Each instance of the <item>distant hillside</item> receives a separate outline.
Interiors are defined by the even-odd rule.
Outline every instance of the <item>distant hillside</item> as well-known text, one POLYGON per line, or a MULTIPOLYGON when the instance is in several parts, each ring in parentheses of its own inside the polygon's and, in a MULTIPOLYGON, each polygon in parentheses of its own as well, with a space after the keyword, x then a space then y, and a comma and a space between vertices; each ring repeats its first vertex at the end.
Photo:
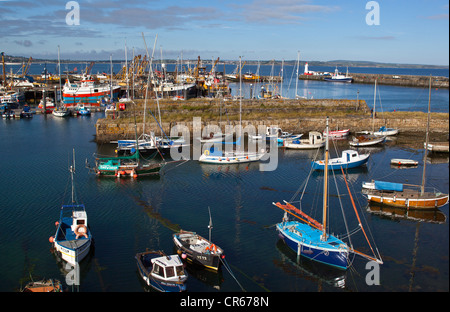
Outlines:
MULTIPOLYGON (((347 67, 368 67, 391 68, 420 68, 443 69, 449 69, 449 65, 438 65, 416 64, 386 63, 367 61, 338 60, 324 61, 316 61, 302 60, 301 63, 303 66, 306 61, 310 66, 347 67)), ((262 65, 281 65, 282 61, 280 60, 266 60, 262 61, 252 60, 246 60, 246 64, 253 65, 260 63, 262 65)), ((5 55, 5 62, 12 63, 18 63, 27 62, 29 57, 13 56, 5 55)), ((57 62, 57 60, 45 59, 33 59, 33 63, 42 63, 46 62, 51 63, 57 62)), ((231 64, 238 64, 239 60, 220 60, 220 63, 231 64)), ((71 62, 75 63, 86 62, 90 62, 90 60, 81 61, 79 60, 74 61, 70 60, 61 60, 62 63, 67 63, 71 62)), ((297 61, 295 60, 285 60, 284 65, 295 65, 297 61)), ((171 60, 169 59, 164 61, 169 64, 177 62, 177 60, 171 60)), ((97 60, 96 63, 109 63, 109 60, 105 60, 101 61, 97 60)), ((124 60, 115 60, 114 63, 120 62, 124 62, 124 60)), ((196 63, 197 59, 188 61, 196 63)), ((202 60, 207 62, 209 65, 209 60, 202 60)))

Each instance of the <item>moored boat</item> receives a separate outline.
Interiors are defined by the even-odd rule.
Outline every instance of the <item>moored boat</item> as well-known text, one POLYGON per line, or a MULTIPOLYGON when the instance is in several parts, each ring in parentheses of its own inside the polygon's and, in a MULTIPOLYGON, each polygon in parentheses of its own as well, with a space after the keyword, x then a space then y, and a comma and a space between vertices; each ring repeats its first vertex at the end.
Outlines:
POLYGON ((449 199, 449 195, 438 191, 433 188, 424 188, 422 191, 420 186, 398 183, 382 181, 373 181, 371 182, 363 182, 362 186, 363 188, 362 192, 368 199, 371 202, 390 206, 401 207, 409 209, 436 209, 448 203, 449 199))
POLYGON ((36 281, 32 281, 26 284, 21 290, 21 292, 62 292, 64 291, 62 283, 59 280, 55 279, 44 279, 42 280, 36 281))
POLYGON ((350 142, 349 140, 349 145, 355 147, 374 146, 372 145, 382 144, 386 141, 386 137, 385 136, 365 135, 360 135, 356 137, 354 137, 350 142))
POLYGON ((62 205, 60 212, 60 216, 59 221, 55 223, 56 227, 57 227, 55 235, 48 239, 63 260, 73 265, 82 261, 86 256, 89 253, 93 238, 89 227, 87 215, 84 204, 77 204, 76 202, 74 186, 75 160, 73 160, 73 164, 69 169, 71 174, 72 186, 72 194, 71 203, 66 205, 62 205))
POLYGON ((310 131, 308 139, 296 139, 290 140, 286 139, 283 146, 286 148, 291 149, 314 149, 323 147, 325 144, 325 139, 320 132, 316 131, 310 131))
POLYGON ((93 106, 99 106, 102 99, 106 97, 109 97, 112 92, 113 96, 113 99, 117 99, 121 87, 117 85, 112 87, 108 84, 100 84, 95 81, 90 75, 85 75, 79 84, 75 83, 72 83, 67 79, 63 89, 64 106, 69 107, 75 106, 80 103, 87 104, 93 106))
MULTIPOLYGON (((329 131, 329 134, 328 134, 330 138, 340 138, 347 137, 349 134, 350 130, 348 129, 344 129, 342 130, 333 130, 329 131)), ((325 131, 323 134, 325 138, 326 134, 325 131)))
POLYGON ((224 251, 218 246, 213 243, 209 240, 205 238, 194 232, 181 230, 177 233, 173 234, 173 240, 178 251, 182 254, 182 258, 185 257, 188 261, 205 267, 214 270, 218 270, 221 262, 221 260, 224 256, 224 251))
POLYGON ((178 255, 166 255, 161 251, 144 251, 136 254, 135 258, 137 263, 138 272, 146 284, 156 290, 162 292, 181 292, 186 290, 186 286, 185 282, 187 281, 188 277, 183 268, 183 264, 178 255))
MULTIPOLYGON (((366 164, 369 158, 370 154, 360 154, 356 151, 352 150, 346 150, 342 152, 341 157, 333 158, 329 159, 328 164, 328 170, 334 170, 342 168, 347 169, 355 168, 366 164)), ((325 163, 323 159, 318 161, 312 161, 312 168, 315 170, 325 170, 325 163)))
MULTIPOLYGON (((377 258, 372 247, 373 257, 362 253, 354 249, 353 246, 346 243, 341 239, 334 235, 329 233, 328 222, 328 174, 328 140, 327 138, 325 149, 325 159, 324 182, 322 224, 288 202, 284 201, 284 204, 278 202, 272 204, 285 211, 282 222, 275 224, 280 237, 298 256, 302 256, 314 261, 339 269, 344 270, 348 269, 351 264, 349 257, 350 253, 354 253, 379 263, 383 263, 381 257, 377 258), (288 214, 292 215, 302 221, 293 220, 289 220, 288 214)), ((361 230, 365 233, 363 228, 352 197, 349 190, 349 193, 361 230)), ((328 120, 327 118, 326 130, 328 133, 328 120)), ((348 189, 347 180, 346 183, 348 189)))
POLYGON ((417 166, 419 162, 415 160, 410 159, 406 159, 393 158, 390 162, 391 165, 406 166, 417 166))

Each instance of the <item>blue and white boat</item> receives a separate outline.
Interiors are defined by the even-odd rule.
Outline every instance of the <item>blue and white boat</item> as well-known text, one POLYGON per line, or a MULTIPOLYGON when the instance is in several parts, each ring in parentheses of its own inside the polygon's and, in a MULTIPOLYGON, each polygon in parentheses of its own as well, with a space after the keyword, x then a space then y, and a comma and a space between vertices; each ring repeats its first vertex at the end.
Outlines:
POLYGON ((91 110, 87 108, 84 104, 78 104, 76 108, 77 115, 86 116, 92 115, 91 114, 91 110))
MULTIPOLYGON (((341 168, 348 169, 358 167, 366 164, 369 158, 370 154, 360 154, 354 150, 346 150, 342 152, 342 156, 340 157, 329 159, 328 164, 328 170, 337 170, 341 168)), ((325 170, 325 160, 312 161, 312 166, 313 170, 325 170)))
MULTIPOLYGON (((297 256, 303 256, 310 259, 339 269, 346 270, 350 266, 349 253, 355 253, 372 260, 382 263, 378 258, 369 256, 355 250, 348 244, 336 236, 328 233, 328 196, 327 192, 328 188, 328 140, 327 138, 325 149, 324 189, 322 224, 309 216, 289 203, 282 204, 278 202, 273 204, 285 211, 284 216, 281 223, 276 224, 276 228, 279 233, 280 238, 284 241, 289 248, 296 252, 297 256), (302 221, 290 221, 288 218, 288 213, 302 221)), ((328 139, 328 119, 326 130, 328 139)), ((359 225, 364 232, 360 221, 359 225)))
POLYGON ((75 172, 75 159, 72 166, 70 166, 69 170, 71 174, 72 186, 72 199, 70 204, 62 205, 60 213, 60 219, 56 224, 57 228, 54 236, 50 237, 49 241, 52 243, 55 249, 62 259, 73 265, 82 261, 89 252, 92 244, 93 238, 89 227, 87 215, 84 204, 77 204, 75 198, 75 193, 73 180, 73 176, 75 172))
POLYGON ((161 251, 146 251, 136 254, 137 267, 140 275, 146 284, 156 290, 162 292, 181 292, 186 290, 186 282, 188 277, 184 270, 182 262, 178 255, 166 255, 161 251))

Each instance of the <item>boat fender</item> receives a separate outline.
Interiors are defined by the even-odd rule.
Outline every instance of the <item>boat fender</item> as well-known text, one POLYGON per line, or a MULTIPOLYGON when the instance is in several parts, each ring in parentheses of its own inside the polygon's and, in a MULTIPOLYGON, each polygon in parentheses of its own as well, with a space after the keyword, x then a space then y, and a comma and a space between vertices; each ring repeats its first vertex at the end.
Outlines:
POLYGON ((74 232, 75 232, 76 236, 76 240, 77 239, 81 236, 83 236, 87 238, 88 238, 87 231, 87 227, 84 225, 78 225, 74 232))
POLYGON ((226 160, 229 161, 229 158, 227 156, 226 160))
POLYGON ((205 156, 209 156, 210 153, 209 150, 205 150, 204 153, 205 156))
POLYGON ((219 156, 219 161, 223 161, 222 160, 219 156))
POLYGON ((211 246, 206 247, 206 250, 208 250, 212 252, 212 251, 217 252, 217 246, 214 244, 209 245, 211 246))
POLYGON ((247 155, 246 157, 247 161, 249 158, 247 155))
POLYGON ((54 238, 55 237, 51 236, 50 235, 49 240, 50 243, 54 243, 54 238))
POLYGON ((57 227, 59 226, 59 222, 57 220, 55 223, 56 228, 57 227))

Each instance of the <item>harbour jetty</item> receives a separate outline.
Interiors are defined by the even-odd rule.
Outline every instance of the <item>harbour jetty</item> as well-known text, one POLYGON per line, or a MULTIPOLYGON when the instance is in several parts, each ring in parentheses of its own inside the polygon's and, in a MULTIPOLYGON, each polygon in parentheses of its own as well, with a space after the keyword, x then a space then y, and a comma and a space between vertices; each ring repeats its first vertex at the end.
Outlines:
MULTIPOLYGON (((372 126, 373 119, 365 100, 325 99, 274 100, 250 100, 242 100, 242 127, 253 125, 257 130, 259 125, 276 125, 287 131, 306 133, 313 130, 322 131, 325 127, 325 117, 329 116, 330 129, 349 129, 353 132, 365 130, 372 126)), ((158 108, 160 112, 162 129, 167 135, 175 125, 183 125, 192 132, 202 130, 209 125, 218 125, 224 133, 226 125, 235 126, 239 124, 239 101, 226 101, 215 99, 193 99, 186 101, 161 100, 157 102, 154 100, 148 101, 145 122, 145 131, 154 131, 160 134, 158 108), (201 123, 194 124, 194 117, 201 117, 201 123), (195 129, 194 126, 201 126, 203 129, 195 129)), ((144 100, 136 100, 135 110, 130 104, 125 110, 98 120, 96 124, 96 142, 101 143, 106 143, 120 139, 134 139, 136 133, 135 129, 134 114, 136 114, 136 125, 138 135, 142 133, 144 116, 144 100)), ((402 132, 424 132, 426 128, 427 114, 422 112, 398 112, 391 112, 379 113, 374 120, 375 128, 383 126, 398 128, 402 132)), ((431 132, 446 135, 449 131, 449 113, 431 113, 431 132)))
MULTIPOLYGON (((378 74, 356 73, 351 73, 347 74, 353 78, 353 83, 370 84, 374 84, 375 80, 377 80, 377 83, 383 85, 403 86, 408 87, 418 87, 429 88, 429 76, 409 75, 396 75, 378 74)), ((432 88, 449 88, 449 77, 433 76, 432 79, 432 88)), ((310 80, 323 81, 325 76, 323 75, 307 75, 303 74, 298 76, 300 80, 310 80)))

